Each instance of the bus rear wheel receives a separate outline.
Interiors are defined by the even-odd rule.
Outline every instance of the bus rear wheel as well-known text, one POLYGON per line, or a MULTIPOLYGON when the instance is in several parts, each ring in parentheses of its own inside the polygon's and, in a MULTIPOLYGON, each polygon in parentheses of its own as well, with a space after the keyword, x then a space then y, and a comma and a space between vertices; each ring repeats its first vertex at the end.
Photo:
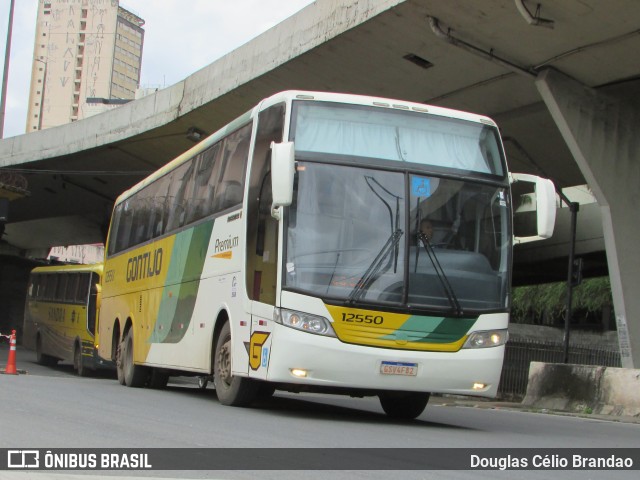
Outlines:
POLYGON ((250 405, 255 399, 259 388, 259 384, 251 379, 244 377, 233 376, 231 369, 231 348, 232 348, 230 327, 227 321, 222 328, 216 343, 214 359, 214 383, 217 396, 220 403, 224 405, 245 407, 250 405))
POLYGON ((122 348, 123 342, 119 341, 117 342, 115 358, 116 370, 117 377, 119 384, 124 386, 125 384, 123 365, 122 358, 122 348))
POLYGON ((133 336, 132 329, 129 329, 125 335, 125 337, 119 350, 120 353, 119 366, 122 370, 123 379, 125 386, 137 388, 144 387, 147 381, 148 376, 148 372, 145 367, 134 364, 133 353, 133 336))
POLYGON ((49 355, 42 353, 43 348, 42 343, 42 337, 38 334, 36 341, 36 361, 39 365, 48 366, 54 366, 58 363, 58 359, 49 355))
POLYGON ((412 392, 387 392, 378 394, 380 403, 385 413, 391 418, 408 420, 417 418, 425 409, 430 397, 430 393, 412 392))

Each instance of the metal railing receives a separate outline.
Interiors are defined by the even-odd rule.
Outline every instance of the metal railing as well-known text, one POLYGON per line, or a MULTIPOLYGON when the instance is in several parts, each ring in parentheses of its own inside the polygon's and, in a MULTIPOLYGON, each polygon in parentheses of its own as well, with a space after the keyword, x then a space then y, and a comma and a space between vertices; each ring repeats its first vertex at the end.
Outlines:
MULTIPOLYGON (((500 398, 522 399, 525 395, 527 387, 529 366, 532 361, 551 363, 563 363, 564 355, 562 343, 533 340, 525 341, 519 340, 517 341, 509 341, 506 346, 503 368, 498 394, 500 398)), ((621 367, 620 352, 608 350, 586 345, 569 345, 569 363, 573 364, 602 366, 621 367)))

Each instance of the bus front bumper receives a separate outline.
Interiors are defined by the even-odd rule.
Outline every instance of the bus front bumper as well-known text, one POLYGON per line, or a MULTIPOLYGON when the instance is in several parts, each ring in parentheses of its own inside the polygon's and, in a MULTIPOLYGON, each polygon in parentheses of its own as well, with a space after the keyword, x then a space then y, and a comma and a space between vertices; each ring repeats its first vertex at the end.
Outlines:
POLYGON ((304 386, 310 390, 315 386, 324 389, 350 389, 406 391, 470 395, 492 398, 496 396, 503 362, 504 346, 478 349, 463 349, 457 352, 428 352, 379 348, 344 343, 334 337, 326 337, 307 333, 277 324, 273 330, 273 340, 269 353, 267 381, 304 386))

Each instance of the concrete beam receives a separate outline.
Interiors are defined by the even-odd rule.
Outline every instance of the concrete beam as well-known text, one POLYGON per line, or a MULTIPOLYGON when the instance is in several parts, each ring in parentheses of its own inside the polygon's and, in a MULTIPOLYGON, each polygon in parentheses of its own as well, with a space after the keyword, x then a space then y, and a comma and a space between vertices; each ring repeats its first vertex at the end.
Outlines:
POLYGON ((578 82, 555 70, 546 70, 540 74, 536 81, 536 85, 564 139, 602 210, 603 229, 617 324, 622 366, 626 368, 634 368, 640 361, 640 294, 640 256, 638 252, 638 240, 640 236, 640 223, 637 218, 640 205, 640 139, 637 133, 640 129, 640 112, 627 103, 607 96, 578 82))
POLYGON ((184 80, 151 95, 96 116, 77 122, 2 140, 0 144, 0 167, 6 167, 70 154, 108 145, 165 125, 194 110, 221 97, 325 43, 329 40, 406 1, 402 0, 333 0, 312 3, 300 12, 265 32, 258 37, 191 75, 184 80))

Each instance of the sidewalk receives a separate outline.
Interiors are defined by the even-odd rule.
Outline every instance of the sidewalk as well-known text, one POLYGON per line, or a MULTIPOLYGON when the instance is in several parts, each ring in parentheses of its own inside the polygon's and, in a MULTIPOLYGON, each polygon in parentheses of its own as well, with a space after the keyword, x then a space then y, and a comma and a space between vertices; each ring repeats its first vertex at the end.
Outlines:
POLYGON ((575 412, 537 408, 535 406, 525 405, 519 402, 503 401, 477 397, 469 397, 453 395, 433 395, 430 400, 429 405, 437 405, 455 407, 480 408, 499 410, 509 410, 541 414, 548 414, 586 418, 597 420, 636 424, 640 424, 640 417, 595 414, 586 412, 575 412))

